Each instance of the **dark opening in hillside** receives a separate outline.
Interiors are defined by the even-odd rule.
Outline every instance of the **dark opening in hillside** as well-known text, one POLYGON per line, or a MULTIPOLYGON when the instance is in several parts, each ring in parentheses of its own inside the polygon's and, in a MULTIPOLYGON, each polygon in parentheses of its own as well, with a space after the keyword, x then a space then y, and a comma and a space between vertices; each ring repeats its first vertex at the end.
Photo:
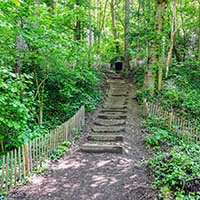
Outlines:
POLYGON ((116 72, 120 72, 123 68, 123 63, 121 62, 116 62, 115 65, 115 70, 116 72))

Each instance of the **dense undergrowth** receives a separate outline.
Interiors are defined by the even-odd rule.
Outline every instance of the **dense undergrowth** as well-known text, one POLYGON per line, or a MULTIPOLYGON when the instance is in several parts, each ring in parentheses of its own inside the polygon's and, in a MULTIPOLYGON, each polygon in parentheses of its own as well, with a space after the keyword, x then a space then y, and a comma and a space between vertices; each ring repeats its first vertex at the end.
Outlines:
POLYGON ((87 67, 82 68, 77 66, 76 68, 67 68, 58 70, 58 69, 50 71, 48 79, 44 88, 45 92, 44 101, 44 121, 42 125, 37 125, 36 111, 38 107, 37 103, 34 102, 34 91, 32 88, 33 82, 30 76, 23 75, 19 77, 7 69, 2 68, 0 72, 2 75, 3 79, 0 85, 1 92, 0 97, 1 98, 0 105, 1 115, 0 120, 1 126, 1 139, 5 142, 2 145, 2 149, 7 150, 37 136, 38 135, 43 134, 50 128, 52 128, 62 123, 68 119, 79 109, 81 105, 86 105, 87 110, 92 110, 101 99, 100 86, 102 78, 101 73, 94 69, 87 67))
POLYGON ((152 170, 154 178, 153 184, 155 188, 159 190, 159 199, 184 200, 196 200, 200 199, 200 146, 196 144, 180 140, 176 135, 163 127, 158 127, 153 118, 150 118, 146 120, 145 124, 147 128, 148 134, 146 137, 146 143, 148 148, 153 149, 154 153, 153 158, 149 160, 149 166, 152 170))
MULTIPOLYGON (((199 62, 188 61, 182 64, 175 63, 171 66, 169 76, 164 82, 163 87, 161 91, 155 90, 155 96, 151 97, 148 90, 139 89, 137 92, 137 97, 140 102, 143 98, 147 98, 149 101, 153 101, 162 105, 165 109, 169 110, 173 109, 175 113, 180 115, 191 120, 195 119, 200 123, 200 81, 199 62)), ((135 71, 136 83, 139 88, 142 88, 144 77, 144 70, 141 66, 135 71)), ((154 81, 157 82, 157 80, 154 81)))
MULTIPOLYGON (((84 104, 87 110, 93 109, 100 100, 101 96, 99 90, 101 83, 103 77, 101 71, 93 67, 94 59, 94 53, 89 49, 87 40, 80 40, 75 38, 76 30, 68 27, 74 27, 74 12, 78 18, 87 11, 88 5, 86 2, 80 7, 76 7, 74 3, 66 2, 58 2, 54 8, 49 1, 43 0, 38 3, 34 1, 0 1, 0 26, 1 30, 0 37, 0 44, 1 48, 0 55, 0 133, 0 152, 6 152, 39 135, 44 134, 50 129, 62 123, 68 119, 84 104)), ((89 19, 86 17, 81 20, 87 29, 89 19)), ((81 34, 86 36, 86 28, 81 34)))
MULTIPOLYGON (((153 151, 153 158, 148 161, 150 169, 151 169, 154 177, 153 185, 159 192, 159 199, 170 200, 196 200, 200 199, 200 145, 193 142, 187 138, 179 138, 177 134, 168 129, 167 126, 161 125, 162 117, 152 116, 145 121, 145 124, 147 131, 146 142, 148 149, 153 151)), ((137 95, 137 99, 141 104, 144 98, 157 104, 160 104, 164 109, 169 111, 173 110, 176 115, 183 117, 194 123, 195 127, 198 127, 200 123, 200 88, 199 63, 194 61, 186 61, 183 63, 173 63, 170 69, 169 77, 163 81, 163 87, 161 91, 155 90, 154 96, 149 95, 149 90, 142 89, 144 78, 144 67, 138 67, 134 72, 136 85, 138 86, 137 95)), ((156 78, 155 82, 157 82, 156 78)))

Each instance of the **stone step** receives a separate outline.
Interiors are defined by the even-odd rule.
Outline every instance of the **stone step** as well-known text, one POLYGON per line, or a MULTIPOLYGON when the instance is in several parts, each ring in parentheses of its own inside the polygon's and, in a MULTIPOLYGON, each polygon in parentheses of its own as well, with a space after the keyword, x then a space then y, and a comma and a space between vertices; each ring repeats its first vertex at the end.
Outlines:
POLYGON ((127 113, 127 109, 126 108, 124 109, 125 108, 121 109, 112 109, 106 108, 108 109, 105 108, 103 108, 99 111, 102 113, 112 112, 123 113, 127 113))
MULTIPOLYGON (((128 100, 128 96, 117 96, 109 95, 107 96, 106 97, 107 101, 115 101, 120 102, 118 103, 125 101, 123 100, 128 100)), ((106 102, 105 101, 105 103, 106 103, 106 102)))
POLYGON ((100 110, 100 114, 111 115, 122 115, 127 113, 128 112, 123 112, 117 111, 119 112, 113 111, 101 112, 100 110))
POLYGON ((116 93, 110 92, 105 96, 108 98, 111 98, 115 97, 113 98, 118 97, 122 97, 127 98, 128 96, 127 92, 125 95, 125 93, 121 93, 115 92, 116 93))
POLYGON ((88 141, 92 141, 107 142, 123 142, 123 136, 121 135, 90 135, 87 137, 88 141))
POLYGON ((115 133, 124 132, 125 130, 125 128, 123 127, 117 127, 119 126, 114 127, 102 126, 94 126, 92 129, 93 132, 98 133, 115 133))
POLYGON ((125 109, 129 108, 125 105, 114 105, 104 104, 102 107, 106 109, 117 109, 115 110, 120 109, 125 109))
POLYGON ((120 109, 128 105, 127 101, 125 101, 120 103, 112 102, 108 102, 103 105, 103 108, 116 109, 120 108, 120 109))
POLYGON ((122 147, 118 145, 106 144, 101 144, 89 143, 85 143, 87 144, 83 144, 80 149, 81 151, 89 153, 117 153, 121 154, 123 153, 123 149, 122 147))
POLYGON ((119 75, 110 75, 108 76, 109 80, 115 79, 113 80, 123 80, 123 78, 119 75))
POLYGON ((113 94, 115 93, 112 94, 111 92, 110 96, 117 97, 128 97, 128 94, 113 94))
POLYGON ((124 85, 125 87, 126 83, 124 80, 119 80, 115 79, 117 80, 113 79, 109 79, 108 78, 107 83, 111 84, 122 85, 124 85))
POLYGON ((116 96, 108 95, 107 97, 106 95, 105 104, 112 102, 114 102, 118 104, 122 104, 129 99, 127 98, 129 97, 123 96, 116 96))
POLYGON ((107 113, 103 114, 99 114, 97 117, 97 118, 102 119, 126 119, 127 117, 127 115, 125 114, 119 114, 115 115, 111 114, 105 114, 107 113))
POLYGON ((99 119, 94 122, 95 125, 104 126, 116 126, 125 125, 125 120, 111 120, 103 119, 99 119))
POLYGON ((113 83, 112 83, 109 89, 109 91, 119 91, 117 92, 121 91, 119 92, 125 92, 129 91, 129 88, 125 85, 127 84, 123 84, 119 83, 121 84, 113 83))

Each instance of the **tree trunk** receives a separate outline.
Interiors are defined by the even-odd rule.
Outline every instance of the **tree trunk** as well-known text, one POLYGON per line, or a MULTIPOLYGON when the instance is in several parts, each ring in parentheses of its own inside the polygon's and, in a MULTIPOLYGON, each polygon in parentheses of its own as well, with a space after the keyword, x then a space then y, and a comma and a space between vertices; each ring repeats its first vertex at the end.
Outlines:
MULTIPOLYGON (((76 17, 75 33, 75 40, 80 41, 81 39, 81 22, 79 18, 79 16, 76 17)), ((79 7, 80 5, 80 0, 76 0, 76 7, 79 7)))
POLYGON ((129 14, 130 2, 129 0, 125 0, 125 20, 124 33, 125 37, 124 50, 124 66, 126 70, 128 70, 130 66, 129 63, 129 54, 128 50, 129 46, 129 14))
POLYGON ((173 0, 172 3, 172 14, 173 12, 171 27, 170 45, 170 47, 168 53, 166 64, 166 72, 165 76, 167 79, 169 71, 169 66, 171 62, 172 57, 172 53, 174 45, 174 41, 176 32, 176 0, 173 0))
POLYGON ((198 23, 198 59, 200 62, 200 0, 198 1, 199 5, 199 10, 198 23))
POLYGON ((161 56, 158 72, 158 90, 160 91, 162 89, 162 85, 163 71, 163 65, 165 62, 165 37, 163 37, 162 40, 162 58, 161 56))
POLYGON ((148 69, 147 80, 145 81, 149 84, 148 87, 147 87, 150 92, 150 95, 153 96, 154 94, 154 87, 155 89, 154 82, 154 68, 157 66, 159 69, 159 84, 162 85, 162 77, 161 79, 162 73, 162 67, 160 61, 160 54, 159 50, 161 49, 161 35, 163 27, 164 21, 164 16, 165 10, 167 6, 167 0, 156 0, 156 13, 155 18, 154 33, 155 31, 154 40, 151 49, 150 57, 149 59, 150 65, 148 69))
POLYGON ((91 57, 92 43, 93 42, 92 39, 92 21, 91 6, 91 0, 89 0, 89 41, 88 56, 88 66, 91 66, 91 57))
POLYGON ((111 5, 110 3, 111 11, 112 25, 112 30, 115 43, 116 48, 116 52, 118 55, 120 51, 119 48, 119 44, 117 40, 117 31, 115 21, 115 6, 114 8, 115 3, 114 0, 111 0, 111 5))

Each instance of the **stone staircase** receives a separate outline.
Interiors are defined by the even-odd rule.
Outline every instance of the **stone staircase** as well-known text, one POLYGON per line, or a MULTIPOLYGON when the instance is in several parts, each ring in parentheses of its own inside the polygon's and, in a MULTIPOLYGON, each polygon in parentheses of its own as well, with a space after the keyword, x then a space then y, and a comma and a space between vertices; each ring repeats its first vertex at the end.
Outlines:
POLYGON ((126 123, 127 113, 128 89, 127 83, 123 80, 119 74, 110 73, 107 81, 110 87, 107 93, 105 101, 101 109, 100 109, 96 119, 92 127, 92 132, 87 138, 87 143, 84 143, 80 148, 81 152, 96 153, 123 153, 122 143, 124 140, 124 136, 126 123))

